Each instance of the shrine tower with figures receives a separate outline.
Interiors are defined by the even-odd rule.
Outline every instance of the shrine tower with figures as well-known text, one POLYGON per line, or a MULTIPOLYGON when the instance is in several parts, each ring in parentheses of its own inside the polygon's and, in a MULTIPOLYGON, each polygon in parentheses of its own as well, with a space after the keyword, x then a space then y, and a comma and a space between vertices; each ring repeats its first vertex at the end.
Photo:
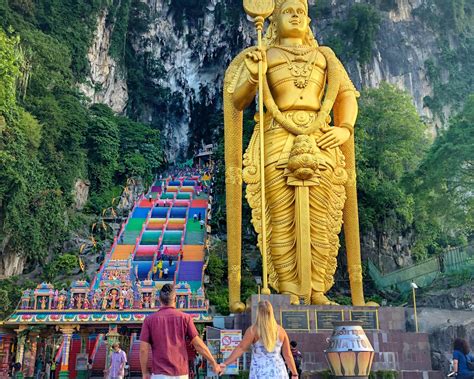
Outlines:
POLYGON ((159 308, 159 290, 166 283, 175 283, 177 295, 177 308, 193 316, 196 323, 211 323, 213 318, 208 314, 209 302, 206 297, 203 279, 210 227, 207 222, 211 219, 212 201, 209 195, 212 184, 212 178, 208 171, 187 168, 163 179, 157 179, 147 192, 137 200, 126 221, 121 227, 96 275, 90 283, 84 280, 75 281, 70 288, 55 288, 51 283, 41 283, 34 289, 24 291, 17 309, 4 323, 0 348, 6 358, 0 361, 0 377, 8 372, 9 365, 12 360, 21 364, 22 368, 17 377, 33 377, 37 357, 57 362, 57 369, 60 378, 87 377, 87 361, 92 360, 92 374, 102 376, 108 360, 111 344, 118 341, 128 356, 131 374, 140 374, 138 338, 143 320, 159 308), (11 358, 10 352, 13 345, 15 353, 11 358))

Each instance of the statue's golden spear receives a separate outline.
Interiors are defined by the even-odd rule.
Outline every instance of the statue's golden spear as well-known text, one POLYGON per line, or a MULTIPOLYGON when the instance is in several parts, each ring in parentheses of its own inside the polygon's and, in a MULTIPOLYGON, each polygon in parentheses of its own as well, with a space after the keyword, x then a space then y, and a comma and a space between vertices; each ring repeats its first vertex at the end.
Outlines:
MULTIPOLYGON (((266 221, 266 208, 264 152, 264 115, 263 108, 264 104, 263 97, 263 63, 260 59, 258 66, 258 103, 259 125, 260 160, 261 197, 261 239, 262 269, 262 294, 270 294, 270 290, 268 286, 267 259, 267 244, 266 221)), ((265 19, 273 13, 274 7, 274 0, 243 0, 243 5, 246 12, 249 16, 253 18, 257 32, 258 38, 258 49, 262 52, 262 32, 265 19)))

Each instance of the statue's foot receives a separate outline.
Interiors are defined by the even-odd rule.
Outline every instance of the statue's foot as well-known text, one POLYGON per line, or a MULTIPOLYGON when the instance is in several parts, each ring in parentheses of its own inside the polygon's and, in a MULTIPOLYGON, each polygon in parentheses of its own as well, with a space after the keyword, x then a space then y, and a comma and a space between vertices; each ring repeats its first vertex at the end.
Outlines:
POLYGON ((287 292, 283 292, 282 294, 290 295, 290 304, 293 305, 300 305, 300 300, 298 296, 294 294, 287 292))
POLYGON ((313 292, 311 296, 311 304, 314 305, 338 305, 337 303, 332 301, 321 292, 313 292))

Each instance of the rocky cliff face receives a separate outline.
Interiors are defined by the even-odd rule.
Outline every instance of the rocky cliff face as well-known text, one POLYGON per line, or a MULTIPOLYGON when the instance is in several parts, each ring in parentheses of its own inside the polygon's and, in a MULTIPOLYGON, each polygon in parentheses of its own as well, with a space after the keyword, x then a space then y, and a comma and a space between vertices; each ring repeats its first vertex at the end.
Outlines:
MULTIPOLYGON (((160 90, 164 97, 163 101, 157 103, 155 98, 147 99, 140 94, 140 111, 135 114, 144 121, 154 123, 162 130, 168 145, 168 158, 184 157, 202 142, 212 142, 213 130, 206 130, 206 124, 194 125, 199 112, 216 113, 220 111, 223 75, 228 64, 239 51, 255 43, 252 23, 247 20, 240 1, 206 0, 199 2, 198 9, 186 8, 183 2, 144 0, 141 17, 148 19, 147 30, 134 34, 129 34, 134 52, 140 58, 141 69, 147 72, 147 85, 160 90)), ((430 109, 424 106, 423 98, 432 95, 432 88, 426 76, 425 61, 433 56, 440 48, 437 44, 436 35, 415 15, 416 11, 426 0, 397 0, 390 11, 381 11, 382 21, 376 37, 371 60, 362 66, 354 59, 347 59, 344 63, 357 87, 375 87, 385 80, 411 93, 418 111, 435 125, 440 126, 430 109)), ((126 65, 119 69, 117 63, 108 53, 113 25, 107 25, 105 12, 100 15, 94 40, 88 56, 91 67, 89 83, 81 86, 85 94, 95 102, 105 103, 118 112, 123 112, 128 102, 127 69, 126 65)), ((346 0, 331 0, 324 11, 319 12, 314 0, 309 0, 310 6, 314 9, 312 27, 320 43, 325 44, 335 32, 335 20, 344 20, 352 4, 366 1, 346 0)))
POLYGON ((100 103, 105 104, 118 113, 122 113, 125 109, 128 99, 128 94, 127 83, 125 77, 125 72, 119 66, 115 59, 110 56, 109 51, 111 44, 111 35, 113 31, 113 25, 107 25, 106 21, 108 12, 105 10, 99 15, 97 23, 97 28, 94 34, 94 39, 87 56, 90 66, 90 74, 87 81, 79 86, 80 90, 90 99, 92 103, 100 103))
POLYGON ((9 278, 9 277, 18 275, 22 273, 25 267, 27 259, 24 255, 20 255, 17 251, 13 251, 8 248, 9 236, 6 236, 2 241, 0 245, 0 279, 9 278))
MULTIPOLYGON (((444 310, 433 308, 419 308, 418 314, 419 330, 429 334, 432 362, 432 366, 434 370, 440 370, 447 374, 449 370, 452 357, 452 344, 455 338, 462 338, 467 340, 471 347, 474 342, 474 315, 472 311, 444 310)), ((409 321, 412 331, 414 327, 413 315, 409 321)))
MULTIPOLYGON (((439 50, 436 35, 414 15, 414 11, 422 5, 423 0, 396 0, 396 6, 388 12, 382 12, 382 19, 372 52, 372 60, 362 67, 355 59, 344 62, 352 79, 358 88, 371 87, 378 87, 381 82, 388 82, 408 92, 412 95, 415 106, 421 115, 432 121, 438 121, 433 119, 433 115, 430 109, 424 106, 423 100, 425 96, 433 95, 430 83, 426 76, 425 62, 439 50)), ((320 37, 320 41, 323 45, 330 34, 332 22, 336 19, 344 19, 349 7, 361 1, 339 1, 332 1, 333 5, 328 16, 321 20, 320 26, 316 31, 320 37)))

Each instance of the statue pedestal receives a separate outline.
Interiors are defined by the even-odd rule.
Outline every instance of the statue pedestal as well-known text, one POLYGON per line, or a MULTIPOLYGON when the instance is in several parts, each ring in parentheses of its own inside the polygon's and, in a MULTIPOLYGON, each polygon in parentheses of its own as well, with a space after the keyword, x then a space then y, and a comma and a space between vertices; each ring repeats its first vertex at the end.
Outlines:
POLYGON ((258 300, 269 300, 273 306, 277 322, 285 328, 290 340, 298 342, 298 349, 303 353, 303 370, 308 373, 307 378, 323 378, 325 371, 329 369, 324 353, 328 345, 326 340, 332 334, 332 321, 343 320, 358 320, 363 322, 363 328, 375 351, 374 361, 371 372, 384 371, 396 371, 400 373, 397 379, 442 379, 443 373, 432 370, 429 340, 427 333, 415 333, 407 330, 405 308, 399 307, 369 307, 333 306, 291 305, 289 295, 252 295, 248 312, 237 320, 240 328, 245 329, 255 321, 258 300))

